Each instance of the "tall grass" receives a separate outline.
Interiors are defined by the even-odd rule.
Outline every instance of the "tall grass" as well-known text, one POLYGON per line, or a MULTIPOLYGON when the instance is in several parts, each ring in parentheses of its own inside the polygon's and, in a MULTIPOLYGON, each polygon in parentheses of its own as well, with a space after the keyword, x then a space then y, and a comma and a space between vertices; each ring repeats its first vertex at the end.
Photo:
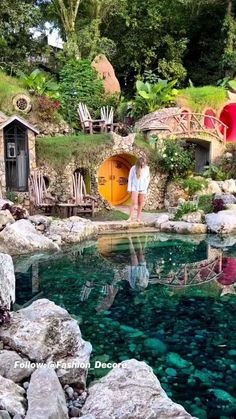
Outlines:
POLYGON ((12 97, 18 93, 26 93, 26 92, 21 83, 20 80, 17 79, 10 76, 7 76, 4 72, 0 70, 0 111, 10 114, 14 112, 14 110, 12 106, 12 97))
POLYGON ((209 107, 218 110, 226 103, 227 99, 227 95, 226 91, 223 87, 211 86, 204 86, 202 87, 191 87, 184 89, 180 90, 178 95, 176 99, 178 105, 184 107, 188 107, 192 110, 196 112, 201 112, 205 108, 209 107))
POLYGON ((96 134, 92 135, 86 134, 81 134, 77 135, 52 137, 38 137, 36 141, 36 146, 37 156, 40 161, 45 161, 52 165, 57 170, 69 163, 71 160, 75 159, 77 163, 86 164, 90 166, 94 164, 98 161, 102 151, 106 148, 112 145, 112 138, 110 134, 96 134))

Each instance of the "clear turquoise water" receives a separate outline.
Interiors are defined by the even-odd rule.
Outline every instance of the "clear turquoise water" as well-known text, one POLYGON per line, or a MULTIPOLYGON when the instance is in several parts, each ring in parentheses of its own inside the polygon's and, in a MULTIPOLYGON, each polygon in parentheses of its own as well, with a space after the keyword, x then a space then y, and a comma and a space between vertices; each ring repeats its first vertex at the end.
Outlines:
MULTIPOLYGON (((145 361, 153 368, 163 387, 171 398, 182 405, 191 413, 201 419, 208 418, 236 418, 236 294, 236 246, 231 243, 221 243, 219 239, 211 239, 158 235, 150 235, 138 237, 113 236, 100 238, 98 242, 89 242, 84 245, 66 249, 63 253, 55 255, 38 255, 15 259, 15 266, 17 281, 17 304, 23 305, 33 297, 39 298, 46 297, 65 308, 78 319, 84 339, 89 340, 93 346, 92 361, 117 362, 131 358, 145 361), (213 269, 207 280, 207 273, 196 263, 220 257, 223 247, 223 273, 217 277, 218 267, 213 269), (175 286, 167 284, 169 275, 177 273, 183 264, 191 264, 188 269, 189 277, 184 281, 182 273, 174 282, 175 286), (200 275, 195 275, 200 269, 200 275)), ((90 380, 104 375, 107 371, 103 369, 90 370, 90 380)))

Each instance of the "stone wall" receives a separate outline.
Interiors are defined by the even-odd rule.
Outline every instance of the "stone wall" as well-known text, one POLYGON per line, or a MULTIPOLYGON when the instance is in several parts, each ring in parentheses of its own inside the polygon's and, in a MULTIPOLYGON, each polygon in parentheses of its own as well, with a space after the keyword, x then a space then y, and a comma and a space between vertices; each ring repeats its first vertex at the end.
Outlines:
MULTIPOLYGON (((113 147, 108 147, 96 156, 93 163, 86 161, 82 161, 75 157, 69 164, 56 169, 47 163, 41 161, 37 161, 37 165, 41 168, 43 175, 48 178, 49 182, 48 192, 55 196, 59 201, 64 202, 68 200, 71 196, 71 179, 73 174, 76 169, 83 168, 88 169, 90 178, 91 187, 89 193, 98 199, 99 208, 110 207, 107 201, 102 198, 98 191, 98 178, 97 174, 100 166, 104 161, 112 156, 123 154, 131 155, 137 158, 142 156, 147 157, 144 149, 137 146, 134 142, 135 135, 133 134, 126 137, 121 137, 114 133, 113 138, 113 147)), ((157 173, 151 175, 150 185, 147 198, 146 209, 158 209, 163 207, 164 203, 164 197, 166 185, 166 176, 157 172, 157 173)))

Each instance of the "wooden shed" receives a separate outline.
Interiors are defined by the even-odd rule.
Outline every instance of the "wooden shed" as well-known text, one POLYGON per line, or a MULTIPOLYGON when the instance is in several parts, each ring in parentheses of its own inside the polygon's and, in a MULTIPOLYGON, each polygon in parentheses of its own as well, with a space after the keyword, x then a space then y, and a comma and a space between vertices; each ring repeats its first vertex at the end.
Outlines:
POLYGON ((36 135, 40 132, 26 120, 16 115, 9 117, 0 112, 0 192, 4 193, 8 191, 23 192, 27 192, 28 188, 28 177, 31 170, 36 167, 35 148, 35 141, 36 135))

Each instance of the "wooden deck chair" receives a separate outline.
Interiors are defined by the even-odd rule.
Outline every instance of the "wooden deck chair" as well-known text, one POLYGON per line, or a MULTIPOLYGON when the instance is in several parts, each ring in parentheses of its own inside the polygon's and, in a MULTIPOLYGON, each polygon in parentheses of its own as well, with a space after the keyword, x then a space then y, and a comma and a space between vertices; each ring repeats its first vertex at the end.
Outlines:
POLYGON ((52 210, 55 205, 55 198, 52 197, 47 191, 45 180, 42 173, 38 170, 33 170, 30 175, 28 180, 29 190, 30 212, 30 213, 34 213, 36 208, 38 208, 43 209, 45 213, 47 213, 51 214, 52 210))
POLYGON ((105 121, 101 119, 100 120, 96 120, 92 119, 86 104, 80 102, 78 108, 78 112, 82 128, 85 133, 95 134, 94 133, 95 131, 102 132, 105 130, 105 121))
POLYGON ((97 202, 96 198, 92 196, 87 194, 85 183, 83 177, 79 172, 75 172, 72 176, 71 189, 71 199, 76 208, 76 215, 79 214, 91 214, 92 218, 94 215, 94 213, 97 202))
POLYGON ((113 107, 105 106, 101 108, 101 119, 105 121, 105 131, 107 132, 109 131, 113 131, 114 127, 114 123, 113 121, 114 115, 114 111, 113 107))

